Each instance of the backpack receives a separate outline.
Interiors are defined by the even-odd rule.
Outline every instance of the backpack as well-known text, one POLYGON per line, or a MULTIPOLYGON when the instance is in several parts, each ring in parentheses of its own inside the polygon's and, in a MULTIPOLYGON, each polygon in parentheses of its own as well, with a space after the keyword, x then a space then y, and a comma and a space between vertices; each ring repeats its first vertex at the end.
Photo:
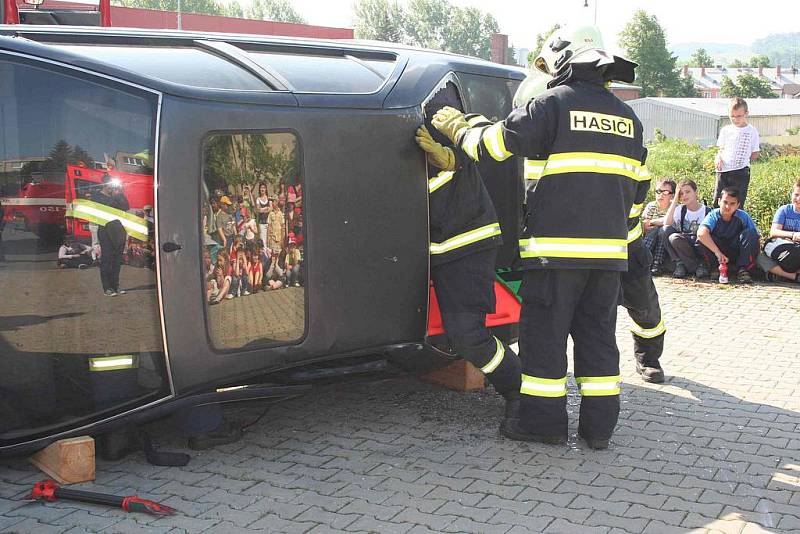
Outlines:
POLYGON ((791 273, 797 272, 800 268, 800 244, 789 242, 782 242, 770 250, 769 256, 785 271, 791 273))
MULTIPOLYGON (((682 203, 679 218, 679 227, 681 232, 683 232, 684 224, 686 216, 688 209, 686 205, 682 203)), ((709 206, 704 204, 705 211, 705 215, 709 215, 707 214, 710 213, 711 209, 709 206)))

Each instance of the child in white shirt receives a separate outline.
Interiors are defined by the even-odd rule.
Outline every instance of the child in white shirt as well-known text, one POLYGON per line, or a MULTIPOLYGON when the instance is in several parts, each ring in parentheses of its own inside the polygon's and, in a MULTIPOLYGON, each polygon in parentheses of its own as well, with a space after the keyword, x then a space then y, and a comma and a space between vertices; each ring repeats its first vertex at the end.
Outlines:
POLYGON ((743 210, 750 178, 750 163, 758 158, 760 153, 760 142, 758 130, 747 122, 748 108, 746 101, 739 97, 731 99, 729 114, 731 124, 724 127, 720 130, 717 145, 719 149, 715 159, 717 175, 714 198, 714 207, 717 207, 721 192, 726 187, 735 187, 741 192, 739 208, 743 210))

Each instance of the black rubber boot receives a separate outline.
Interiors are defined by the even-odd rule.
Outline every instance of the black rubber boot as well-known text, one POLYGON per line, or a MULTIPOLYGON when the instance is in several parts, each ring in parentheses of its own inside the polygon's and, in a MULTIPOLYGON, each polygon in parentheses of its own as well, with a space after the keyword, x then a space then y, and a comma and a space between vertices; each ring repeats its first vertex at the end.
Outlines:
POLYGON ((519 420, 519 404, 520 406, 519 393, 506 396, 504 416, 500 426, 500 434, 504 435, 505 429, 507 429, 517 425, 519 420))
POLYGON ((566 444, 567 440, 566 436, 552 435, 543 435, 528 432, 520 427, 518 419, 500 426, 500 434, 507 438, 518 441, 535 442, 548 444, 561 445, 566 444))
POLYGON ((205 434, 189 438, 188 443, 189 448, 193 450, 204 450, 218 446, 233 443, 239 441, 243 434, 241 426, 224 420, 221 425, 216 429, 205 434))
POLYGON ((141 444, 137 434, 132 427, 123 427, 125 428, 116 429, 96 437, 96 451, 98 456, 104 460, 109 461, 118 461, 131 453, 141 449, 141 444))

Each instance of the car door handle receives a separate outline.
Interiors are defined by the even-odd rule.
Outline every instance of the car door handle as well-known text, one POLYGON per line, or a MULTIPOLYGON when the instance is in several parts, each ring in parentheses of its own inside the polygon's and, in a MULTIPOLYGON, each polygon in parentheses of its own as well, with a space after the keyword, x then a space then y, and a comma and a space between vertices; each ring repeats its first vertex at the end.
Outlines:
POLYGON ((182 245, 172 242, 165 242, 162 246, 162 251, 166 253, 174 252, 182 249, 182 245))

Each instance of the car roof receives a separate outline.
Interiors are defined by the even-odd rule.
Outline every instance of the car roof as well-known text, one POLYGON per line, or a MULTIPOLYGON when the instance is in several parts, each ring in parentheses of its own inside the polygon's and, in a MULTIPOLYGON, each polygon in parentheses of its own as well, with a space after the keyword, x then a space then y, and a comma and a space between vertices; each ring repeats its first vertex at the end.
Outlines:
POLYGON ((376 108, 396 108, 419 104, 448 72, 463 72, 521 80, 525 76, 516 68, 462 55, 375 41, 343 40, 141 29, 18 25, 0 25, 0 49, 66 64, 110 76, 165 93, 204 99, 306 106, 376 108))

